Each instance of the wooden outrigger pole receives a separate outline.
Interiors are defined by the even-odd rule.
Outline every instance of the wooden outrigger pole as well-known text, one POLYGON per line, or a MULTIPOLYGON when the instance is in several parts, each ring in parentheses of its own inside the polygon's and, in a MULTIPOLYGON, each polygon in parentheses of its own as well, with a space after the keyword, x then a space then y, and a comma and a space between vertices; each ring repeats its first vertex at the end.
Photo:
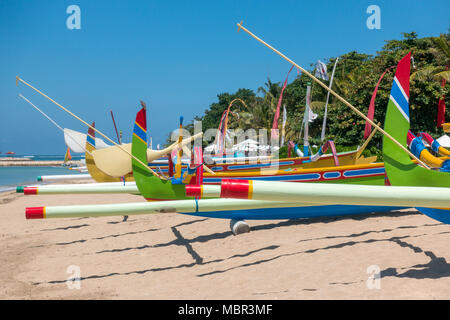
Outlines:
POLYGON ((16 84, 17 86, 19 81, 23 83, 31 88, 52 102, 78 120, 99 134, 116 146, 121 150, 126 153, 141 164, 150 172, 154 175, 160 178, 160 179, 167 180, 166 178, 158 174, 154 171, 146 164, 139 159, 138 159, 120 145, 115 142, 107 136, 98 130, 94 127, 88 124, 87 122, 80 118, 69 110, 64 107, 60 104, 25 81, 18 76, 16 76, 16 84))
POLYGON ((242 22, 237 23, 238 31, 241 29, 258 41, 270 49, 295 66, 326 90, 336 97, 340 101, 346 105, 372 125, 375 128, 380 132, 387 137, 404 151, 410 156, 416 160, 420 164, 427 169, 431 169, 424 162, 419 159, 410 151, 404 146, 389 134, 355 107, 318 79, 306 70, 279 51, 255 35, 242 25, 242 22))

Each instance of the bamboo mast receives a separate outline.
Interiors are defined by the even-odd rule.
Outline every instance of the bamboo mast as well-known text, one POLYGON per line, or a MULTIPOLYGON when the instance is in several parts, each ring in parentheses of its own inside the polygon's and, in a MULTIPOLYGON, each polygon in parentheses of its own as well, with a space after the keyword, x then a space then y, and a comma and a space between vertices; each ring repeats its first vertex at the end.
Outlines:
POLYGON ((119 144, 122 144, 121 141, 120 135, 119 135, 115 121, 114 117, 113 112, 111 109, 110 112, 114 126, 116 134, 116 135, 118 139, 119 144))
POLYGON ((411 152, 405 147, 384 130, 355 107, 331 89, 306 70, 290 59, 282 53, 255 35, 243 26, 241 21, 241 23, 237 23, 238 31, 241 29, 258 41, 279 55, 287 61, 295 66, 326 90, 336 97, 340 101, 346 105, 372 125, 375 128, 387 137, 398 146, 419 163, 427 169, 431 169, 424 162, 419 159, 411 152))

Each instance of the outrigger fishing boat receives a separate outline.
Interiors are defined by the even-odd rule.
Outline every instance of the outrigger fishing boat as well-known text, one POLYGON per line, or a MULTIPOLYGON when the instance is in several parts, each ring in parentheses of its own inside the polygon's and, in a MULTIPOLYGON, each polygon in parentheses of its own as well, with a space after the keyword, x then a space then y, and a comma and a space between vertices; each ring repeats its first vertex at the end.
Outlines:
MULTIPOLYGON (((219 166, 210 167, 214 172, 207 172, 203 173, 202 181, 206 184, 219 184, 224 179, 250 179, 276 181, 335 183, 344 183, 378 185, 384 185, 384 168, 383 163, 373 163, 354 165, 346 165, 323 167, 309 169, 291 168, 286 160, 281 166, 279 162, 271 162, 251 164, 227 164, 228 170, 222 173, 219 166), (254 171, 239 170, 243 167, 252 167, 254 171)), ((96 188, 89 184, 83 191, 83 185, 78 185, 74 188, 68 185, 62 186, 38 186, 17 188, 17 192, 22 192, 28 195, 50 193, 55 194, 78 193, 116 193, 121 191, 121 181, 134 181, 134 175, 130 173, 121 178, 110 176, 98 168, 92 155, 95 151, 95 122, 89 129, 85 146, 86 168, 93 179, 99 183, 96 188), (117 182, 116 186, 105 185, 104 182, 117 182)), ((156 158, 168 153, 176 147, 176 143, 170 147, 157 152, 147 149, 147 162, 150 157, 156 158)), ((174 172, 168 173, 170 169, 152 166, 148 163, 154 170, 172 177, 174 172)), ((129 183, 127 187, 122 188, 124 193, 130 192, 135 193, 139 191, 129 183)), ((202 135, 200 134, 183 141, 183 145, 191 142, 202 135)), ((182 175, 189 171, 189 166, 180 167, 182 175)), ((119 154, 124 154, 118 147, 114 147, 119 154)), ((116 161, 118 157, 110 157, 110 162, 116 161)), ((135 131, 141 129, 138 125, 135 131)), ((202 152, 199 157, 203 159, 202 152)), ((146 136, 142 140, 146 142, 146 136)), ((120 146, 129 148, 132 146, 120 146)), ((201 148, 196 153, 201 152, 201 148)), ((145 112, 144 108, 141 112, 145 112)))
MULTIPOLYGON (((420 203, 430 203, 429 195, 423 196, 423 188, 415 190, 390 187, 368 186, 345 185, 338 187, 334 184, 312 184, 277 182, 278 189, 270 188, 270 194, 264 194, 264 200, 259 200, 249 196, 250 189, 253 196, 260 195, 261 190, 257 187, 257 183, 274 183, 265 181, 252 181, 252 188, 247 180, 223 180, 220 186, 210 186, 202 184, 201 175, 201 166, 196 167, 195 172, 187 173, 178 179, 164 180, 155 176, 145 168, 139 160, 145 159, 147 143, 144 139, 146 130, 145 109, 141 109, 137 114, 132 146, 133 162, 133 172, 139 192, 150 202, 146 203, 103 205, 46 207, 35 207, 26 209, 26 215, 27 219, 41 218, 78 217, 175 212, 199 216, 228 219, 232 221, 231 227, 236 234, 249 227, 242 220, 261 219, 285 219, 306 218, 322 216, 337 216, 349 214, 366 213, 376 211, 384 211, 399 208, 391 205, 394 202, 403 206, 420 203), (287 201, 279 197, 281 190, 290 189, 296 185, 303 188, 303 197, 299 200, 298 194, 287 201), (229 195, 246 199, 216 199, 220 197, 229 197, 229 195), (190 180, 195 177, 193 184, 184 184, 182 180, 190 180), (191 198, 197 191, 196 200, 187 200, 191 198), (369 203, 373 205, 355 205, 355 203, 369 203), (277 200, 270 200, 270 196, 277 196, 277 200), (350 203, 351 205, 334 204, 332 203, 350 203), (383 203, 390 203, 391 206, 382 206, 383 203), (312 191, 305 195, 307 189, 312 191), (244 189, 246 194, 242 197, 244 189)), ((436 201, 435 197, 430 201, 436 201)))
MULTIPOLYGON (((358 165, 351 165, 335 166, 311 169, 291 168, 278 167, 279 163, 275 162, 270 162, 266 165, 258 164, 255 165, 258 170, 248 172, 237 170, 241 164, 229 165, 230 169, 229 172, 218 172, 210 173, 206 172, 202 173, 202 183, 216 185, 224 179, 248 179, 278 181, 304 182, 361 184, 376 185, 383 185, 385 179, 383 163, 373 163, 358 165)), ((123 179, 109 176, 100 170, 97 166, 91 155, 95 150, 95 124, 93 123, 89 129, 88 136, 86 143, 86 166, 91 176, 99 183, 95 186, 88 184, 85 189, 83 185, 42 186, 24 187, 17 188, 17 192, 22 192, 27 195, 44 194, 93 193, 119 193, 121 189, 124 193, 138 193, 137 186, 131 183, 134 179, 134 172, 124 177, 127 182, 127 187, 121 188, 123 179), (111 184, 105 184, 105 182, 117 182, 115 185, 111 184)), ((196 148, 192 162, 198 165, 204 162, 201 148, 196 148)), ((171 179, 174 175, 174 171, 170 173, 168 169, 163 169, 156 167, 151 167, 171 179)), ((191 165, 183 166, 179 166, 178 170, 180 170, 179 177, 184 176, 189 172, 191 165)), ((189 179, 195 179, 195 175, 184 179, 186 183, 192 183, 189 179)), ((140 126, 134 127, 135 133, 142 129, 140 126)), ((146 136, 141 134, 143 140, 146 144, 146 136)), ((139 113, 146 113, 144 107, 139 113)), ((147 148, 147 160, 149 156, 149 151, 147 148)), ((144 157, 140 159, 144 162, 144 157)))

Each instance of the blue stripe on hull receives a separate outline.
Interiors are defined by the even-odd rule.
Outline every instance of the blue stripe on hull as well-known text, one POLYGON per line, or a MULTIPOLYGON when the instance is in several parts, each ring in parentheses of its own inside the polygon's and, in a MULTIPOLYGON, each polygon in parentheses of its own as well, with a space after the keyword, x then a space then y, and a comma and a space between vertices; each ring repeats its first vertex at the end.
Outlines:
POLYGON ((281 208, 268 208, 241 210, 219 211, 208 212, 184 213, 181 214, 213 218, 231 219, 240 220, 266 220, 289 219, 324 217, 348 215, 365 214, 376 212, 383 212, 402 209, 401 207, 375 206, 360 206, 338 205, 328 205, 324 206, 293 207, 281 208))
POLYGON ((436 220, 446 224, 450 224, 450 210, 443 209, 427 208, 425 208, 419 207, 415 209, 419 210, 422 213, 436 220))
POLYGON ((146 135, 146 131, 145 131, 139 126, 136 122, 134 128, 133 133, 137 135, 141 140, 146 141, 147 139, 146 135))
POLYGON ((324 178, 327 179, 333 179, 338 178, 342 175, 341 174, 340 172, 325 172, 323 175, 324 178))
POLYGON ((349 170, 344 172, 344 177, 355 177, 368 175, 379 174, 384 174, 385 172, 385 168, 383 167, 381 168, 361 169, 353 170, 349 170))
POLYGON ((397 81, 393 81, 392 87, 391 90, 391 95, 397 103, 403 112, 408 118, 408 122, 409 120, 409 103, 407 97, 405 97, 401 90, 397 81))
POLYGON ((88 143, 92 145, 94 147, 96 146, 95 141, 95 139, 89 135, 87 135, 87 139, 86 137, 88 143))

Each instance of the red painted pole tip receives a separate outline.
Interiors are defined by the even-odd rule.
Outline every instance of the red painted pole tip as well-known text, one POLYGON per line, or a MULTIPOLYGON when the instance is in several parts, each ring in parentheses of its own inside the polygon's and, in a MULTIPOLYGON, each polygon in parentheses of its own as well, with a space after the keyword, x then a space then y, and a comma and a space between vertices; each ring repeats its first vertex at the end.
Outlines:
POLYGON ((25 187, 23 190, 24 195, 36 195, 38 192, 38 188, 36 187, 25 187))
POLYGON ((202 189, 201 185, 187 185, 185 186, 186 196, 189 197, 201 197, 202 189))
POLYGON ((45 207, 27 207, 26 210, 25 215, 26 213, 26 219, 41 219, 45 218, 45 207))
POLYGON ((227 198, 248 199, 249 197, 249 182, 248 180, 226 179, 222 179, 221 186, 221 192, 220 197, 223 198, 227 198))

